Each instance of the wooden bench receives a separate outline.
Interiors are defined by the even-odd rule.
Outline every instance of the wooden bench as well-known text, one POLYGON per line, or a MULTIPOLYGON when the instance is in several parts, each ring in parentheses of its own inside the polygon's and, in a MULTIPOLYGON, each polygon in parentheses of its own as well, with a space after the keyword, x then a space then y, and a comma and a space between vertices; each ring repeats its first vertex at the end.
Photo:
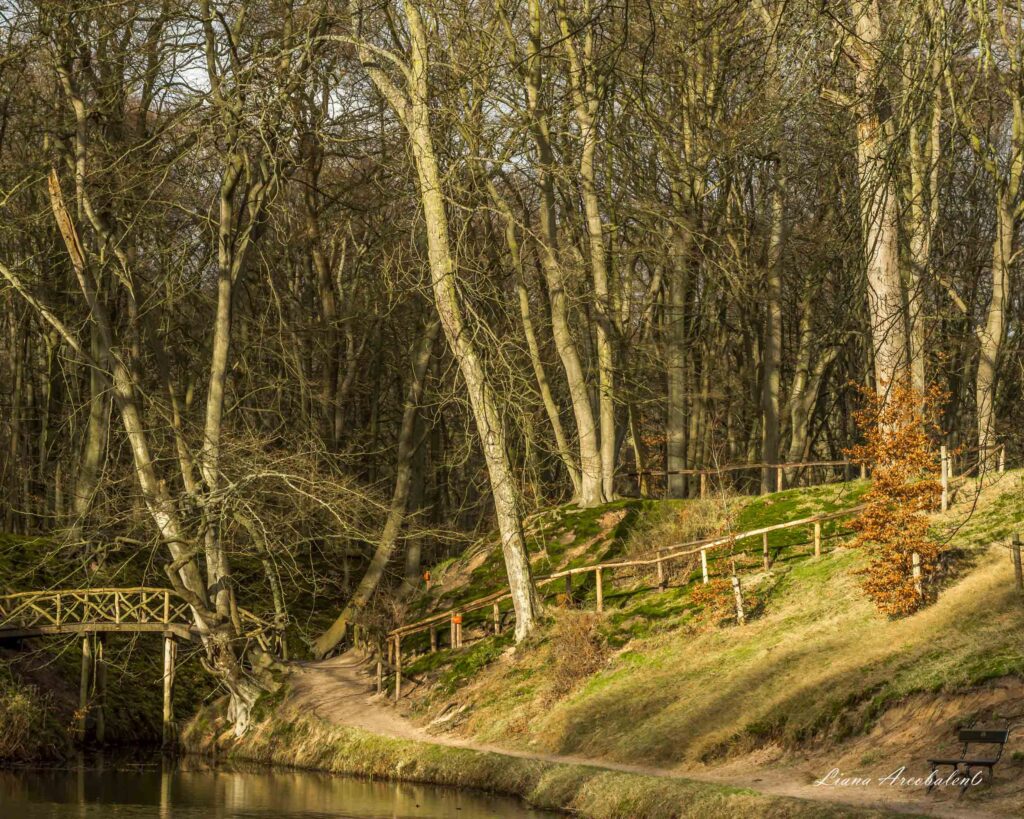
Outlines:
POLYGON ((967 778, 961 790, 965 790, 970 780, 972 768, 986 768, 991 778, 994 765, 999 762, 1009 735, 1009 729, 961 729, 958 733, 958 739, 963 745, 959 758, 937 758, 928 760, 932 774, 928 787, 929 791, 935 786, 934 778, 941 766, 951 766, 956 773, 962 765, 967 778), (976 750, 973 756, 968 756, 972 745, 985 745, 991 748, 988 756, 979 756, 976 750))

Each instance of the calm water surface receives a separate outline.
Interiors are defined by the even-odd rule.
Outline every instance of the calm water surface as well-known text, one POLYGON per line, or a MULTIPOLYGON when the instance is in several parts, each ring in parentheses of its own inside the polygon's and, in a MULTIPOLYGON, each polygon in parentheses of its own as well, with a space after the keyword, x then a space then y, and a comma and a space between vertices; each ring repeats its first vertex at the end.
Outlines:
POLYGON ((344 776, 257 768, 214 768, 188 761, 182 762, 114 763, 100 759, 90 759, 66 768, 0 770, 0 818, 5 819, 100 819, 107 817, 178 819, 271 819, 321 819, 328 817, 415 819, 506 817, 513 819, 549 819, 557 814, 529 809, 519 800, 472 791, 402 783, 373 782, 344 776))

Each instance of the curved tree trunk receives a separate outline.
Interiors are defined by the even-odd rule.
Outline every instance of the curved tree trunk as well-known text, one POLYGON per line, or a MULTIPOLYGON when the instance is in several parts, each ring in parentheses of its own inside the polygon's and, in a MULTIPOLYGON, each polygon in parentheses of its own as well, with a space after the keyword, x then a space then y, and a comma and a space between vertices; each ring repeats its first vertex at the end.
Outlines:
POLYGON ((429 322, 413 356, 412 378, 408 387, 398 439, 395 483, 388 515, 379 541, 369 565, 355 591, 343 610, 327 630, 313 642, 313 651, 316 656, 323 657, 344 638, 348 623, 356 621, 361 611, 369 602, 384 575, 387 566, 394 552, 406 515, 412 476, 412 468, 416 449, 415 432, 426 372, 440 326, 439 320, 435 319, 429 322))
POLYGON ((432 285, 436 307, 447 340, 464 379, 488 471, 511 596, 516 616, 516 640, 522 640, 534 629, 540 610, 540 603, 535 591, 520 515, 516 484, 506 446, 505 432, 495 395, 471 332, 467 328, 456 284, 456 267, 451 252, 445 202, 430 125, 427 35, 422 18, 415 2, 406 2, 404 7, 411 43, 411 64, 406 68, 407 94, 400 91, 382 71, 374 66, 373 58, 364 49, 363 62, 371 78, 399 116, 408 133, 416 166, 426 231, 432 285))

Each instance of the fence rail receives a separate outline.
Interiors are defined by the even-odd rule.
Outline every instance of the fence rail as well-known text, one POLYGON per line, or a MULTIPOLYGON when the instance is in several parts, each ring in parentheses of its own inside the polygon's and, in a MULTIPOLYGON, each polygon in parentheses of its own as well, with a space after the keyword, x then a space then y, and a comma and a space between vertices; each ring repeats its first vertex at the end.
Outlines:
MULTIPOLYGON (((779 531, 806 526, 813 526, 816 553, 820 554, 821 523, 853 516, 863 509, 863 504, 834 512, 797 519, 741 532, 668 546, 649 552, 651 556, 605 562, 572 568, 535 578, 535 586, 541 587, 559 579, 594 573, 598 610, 603 609, 602 588, 603 571, 611 572, 623 569, 655 566, 663 572, 671 561, 699 554, 703 555, 702 565, 706 565, 708 552, 751 538, 760 537, 779 531)), ((389 631, 388 639, 404 638, 419 633, 459 616, 483 609, 511 598, 510 590, 502 590, 389 631)))
MULTIPOLYGON (((191 619, 190 606, 171 589, 155 587, 130 587, 122 588, 61 589, 29 591, 0 595, 0 637, 23 636, 80 632, 129 632, 166 631, 188 639, 196 635, 196 631, 191 619)), ((279 647, 278 628, 245 609, 238 608, 244 638, 255 640, 264 650, 270 651, 279 647)))
MULTIPOLYGON (((762 477, 765 472, 774 473, 773 491, 780 491, 785 488, 792 488, 800 484, 809 485, 814 484, 813 469, 842 467, 841 475, 834 474, 832 478, 840 477, 845 481, 856 475, 864 479, 867 475, 866 467, 849 459, 838 459, 777 463, 753 462, 674 470, 642 470, 623 473, 626 477, 634 479, 641 494, 650 494, 647 478, 666 478, 673 476, 698 479, 698 483, 690 488, 701 498, 706 497, 716 480, 722 486, 728 481, 734 487, 763 492, 764 487, 762 477), (739 479, 743 486, 738 485, 734 473, 757 473, 748 480, 739 479), (801 475, 808 474, 806 470, 811 470, 810 477, 801 482, 801 475), (860 467, 853 473, 853 467, 860 467)), ((827 476, 824 483, 830 480, 827 476)))

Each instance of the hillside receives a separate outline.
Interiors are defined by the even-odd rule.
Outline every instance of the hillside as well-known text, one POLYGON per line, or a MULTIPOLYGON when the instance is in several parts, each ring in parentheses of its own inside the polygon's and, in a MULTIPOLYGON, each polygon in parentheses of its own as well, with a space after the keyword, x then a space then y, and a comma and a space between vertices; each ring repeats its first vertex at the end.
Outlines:
MULTIPOLYGON (((963 484, 951 512, 934 518, 935 535, 948 539, 949 565, 935 604, 909 618, 891 621, 877 614, 858 588, 864 554, 843 548, 838 523, 821 559, 810 557, 801 529, 772 533, 772 571, 759 570, 760 540, 738 562, 753 613, 746 626, 736 626, 727 601, 707 600, 689 572, 676 572, 666 592, 650 591, 650 577, 611 581, 604 616, 595 615, 586 589, 570 611, 564 597, 548 600, 553 624, 525 650, 508 651, 508 637, 495 638, 478 629, 463 650, 422 654, 407 670, 420 683, 411 694, 412 716, 420 722, 480 741, 555 753, 684 769, 756 786, 771 775, 799 785, 837 766, 845 772, 880 772, 904 764, 919 770, 928 753, 951 750, 955 726, 963 723, 1024 725, 1024 607, 1013 589, 1009 552, 999 544, 1024 524, 1022 473, 1011 471, 977 495, 972 483, 963 484)), ((794 490, 757 499, 734 499, 728 513, 737 531, 850 505, 862 486, 794 490)), ((693 537, 692 521, 713 519, 706 502, 645 505, 628 534, 608 532, 607 553, 693 537)), ((1024 741, 1013 738, 995 786, 970 796, 995 805, 1023 804, 1024 741)), ((607 510, 589 513, 594 521, 610 514, 607 510)))

